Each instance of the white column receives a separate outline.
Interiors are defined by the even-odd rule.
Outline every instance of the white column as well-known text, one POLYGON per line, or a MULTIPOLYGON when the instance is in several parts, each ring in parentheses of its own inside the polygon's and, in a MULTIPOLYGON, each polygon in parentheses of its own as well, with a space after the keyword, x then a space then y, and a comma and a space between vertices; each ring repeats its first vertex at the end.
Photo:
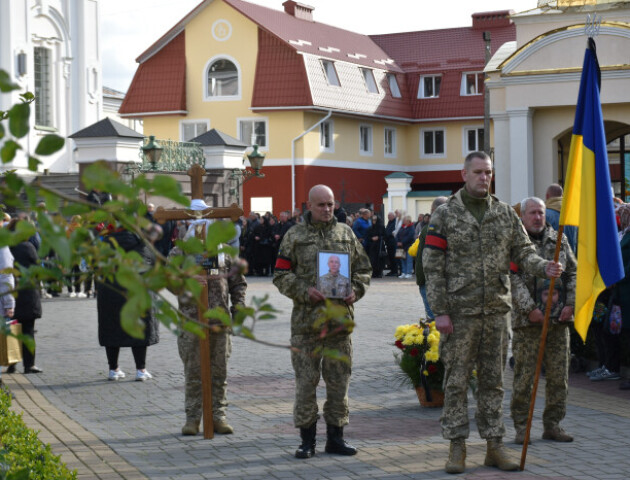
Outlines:
POLYGON ((518 109, 509 109, 507 112, 509 119, 509 152, 510 174, 510 189, 509 196, 502 199, 512 204, 519 202, 524 198, 534 194, 533 138, 532 123, 533 110, 526 108, 520 108, 518 109))
POLYGON ((494 157, 495 179, 495 193, 497 197, 504 201, 508 201, 510 194, 510 173, 509 132, 509 128, 508 115, 504 112, 502 113, 492 114, 494 138, 494 157))
POLYGON ((414 177, 403 172, 396 172, 384 177, 388 185, 388 211, 392 211, 399 207, 394 204, 393 199, 396 197, 400 198, 402 210, 407 211, 407 195, 411 190, 411 182, 414 177))

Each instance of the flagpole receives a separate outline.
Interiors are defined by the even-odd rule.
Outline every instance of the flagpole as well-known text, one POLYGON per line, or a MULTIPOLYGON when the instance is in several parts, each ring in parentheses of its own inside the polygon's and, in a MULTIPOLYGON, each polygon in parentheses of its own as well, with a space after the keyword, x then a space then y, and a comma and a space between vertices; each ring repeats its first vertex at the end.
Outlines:
MULTIPOLYGON (((556 278, 551 276, 545 312, 540 341, 534 380, 531 396, 526 429, 522 451, 520 466, 520 471, 524 470, 533 416, 540 373, 545 352, 549 321, 553 298, 553 292, 556 278)), ((554 262, 558 263, 562 240, 564 225, 559 225, 554 256, 554 262)))

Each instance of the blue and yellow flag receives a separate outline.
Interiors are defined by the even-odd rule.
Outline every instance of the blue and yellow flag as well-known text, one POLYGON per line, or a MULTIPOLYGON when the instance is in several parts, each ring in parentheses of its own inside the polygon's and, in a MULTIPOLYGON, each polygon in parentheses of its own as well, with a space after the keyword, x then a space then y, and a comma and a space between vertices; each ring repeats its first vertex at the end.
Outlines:
POLYGON ((596 299, 601 291, 624 278, 624 274, 613 204, 605 134, 600 99, 600 89, 601 77, 593 39, 589 37, 589 46, 585 53, 569 157, 563 201, 559 224, 579 226, 575 321, 575 329, 585 341, 596 299))

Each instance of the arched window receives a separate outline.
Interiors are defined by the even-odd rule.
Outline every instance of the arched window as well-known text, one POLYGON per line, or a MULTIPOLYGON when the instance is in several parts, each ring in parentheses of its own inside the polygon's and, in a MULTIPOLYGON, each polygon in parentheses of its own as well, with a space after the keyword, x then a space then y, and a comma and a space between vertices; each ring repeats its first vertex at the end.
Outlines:
POLYGON ((235 64, 231 61, 225 58, 221 58, 211 63, 208 69, 207 82, 207 97, 226 97, 239 95, 239 73, 235 64))

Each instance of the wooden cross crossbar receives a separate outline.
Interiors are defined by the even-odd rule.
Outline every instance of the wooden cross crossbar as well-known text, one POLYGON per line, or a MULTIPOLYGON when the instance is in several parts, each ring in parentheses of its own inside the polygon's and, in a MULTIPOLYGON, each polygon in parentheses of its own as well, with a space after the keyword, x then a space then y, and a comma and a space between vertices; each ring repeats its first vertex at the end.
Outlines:
MULTIPOLYGON (((204 438, 209 439, 214 437, 212 398, 212 376, 210 342, 210 330, 207 329, 205 338, 200 338, 200 353, 201 365, 203 428, 204 438)), ((169 220, 194 220, 216 218, 230 218, 233 222, 243 215, 243 210, 235 203, 228 207, 214 207, 203 210, 175 209, 165 209, 159 206, 154 214, 154 219, 160 223, 164 223, 169 220)), ((195 163, 186 173, 191 177, 191 199, 203 199, 203 177, 206 173, 204 168, 195 163)), ((208 325, 208 320, 204 318, 204 312, 208 310, 208 287, 206 283, 202 289, 201 302, 203 309, 198 308, 198 320, 201 324, 208 325)), ((206 237, 204 228, 202 236, 206 237)))
POLYGON ((204 210, 172 209, 165 209, 161 206, 156 209, 153 216, 158 223, 163 224, 169 220, 195 220, 221 218, 229 218, 233 221, 235 221, 245 213, 235 202, 228 207, 211 207, 204 210))

